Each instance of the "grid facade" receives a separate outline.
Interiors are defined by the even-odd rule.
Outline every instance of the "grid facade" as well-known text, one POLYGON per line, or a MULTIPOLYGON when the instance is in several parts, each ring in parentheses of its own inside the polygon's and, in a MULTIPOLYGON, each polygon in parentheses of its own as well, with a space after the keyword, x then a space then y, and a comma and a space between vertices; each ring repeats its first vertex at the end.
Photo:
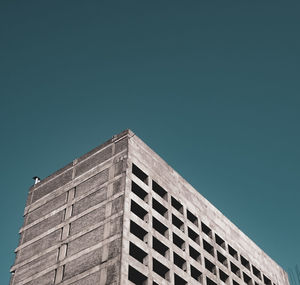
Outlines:
POLYGON ((12 270, 11 285, 50 285, 55 284, 68 285, 141 284, 139 285, 190 284, 214 285, 219 284, 288 285, 287 274, 246 236, 134 134, 127 130, 45 179, 30 189, 24 216, 24 225, 20 231, 20 243, 16 251, 16 260, 12 270))

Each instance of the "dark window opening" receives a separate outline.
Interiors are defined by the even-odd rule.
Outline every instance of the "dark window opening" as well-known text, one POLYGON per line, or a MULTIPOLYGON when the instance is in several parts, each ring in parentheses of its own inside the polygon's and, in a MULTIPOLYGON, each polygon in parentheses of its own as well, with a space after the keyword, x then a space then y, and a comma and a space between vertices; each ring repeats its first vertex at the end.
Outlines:
POLYGON ((183 214, 183 205, 177 200, 173 197, 171 197, 171 205, 178 211, 182 214, 183 214))
POLYGON ((169 269, 164 265, 160 263, 160 262, 153 258, 153 271, 162 277, 167 280, 169 280, 169 269))
POLYGON ((190 268, 191 266, 191 275, 193 278, 201 283, 202 283, 202 273, 197 269, 193 266, 191 264, 190 268))
POLYGON ((206 277, 206 284, 209 285, 216 285, 218 284, 213 281, 208 277, 206 277))
POLYGON ((219 270, 219 274, 220 278, 224 283, 228 284, 229 279, 229 275, 228 275, 220 269, 219 270))
POLYGON ((259 283, 255 282, 254 283, 255 285, 259 285, 259 283))
POLYGON ((211 272, 216 275, 216 267, 213 263, 208 260, 209 259, 204 258, 205 260, 205 268, 209 270, 211 272))
POLYGON ((219 236, 216 234, 215 233, 215 237, 216 243, 224 249, 226 249, 225 241, 219 236))
POLYGON ((160 285, 154 281, 153 281, 152 285, 160 285))
POLYGON ((173 243, 181 249, 184 250, 185 248, 185 244, 184 240, 179 237, 179 236, 174 233, 173 234, 173 243))
POLYGON ((208 236, 211 238, 212 238, 212 231, 207 225, 202 222, 201 221, 201 226, 202 232, 203 232, 208 236))
POLYGON ((236 275, 239 277, 241 277, 240 270, 234 263, 230 262, 231 271, 236 275))
POLYGON ((155 250, 162 255, 162 256, 167 257, 168 252, 169 248, 157 239, 154 236, 153 238, 153 249, 155 250))
POLYGON ((165 200, 167 200, 167 191, 164 189, 158 184, 154 181, 152 181, 152 188, 154 192, 155 192, 161 197, 165 200))
POLYGON ((261 280, 261 273, 256 267, 252 265, 252 270, 254 275, 261 280))
POLYGON ((228 263, 227 262, 227 258, 222 254, 218 251, 217 252, 217 258, 219 262, 223 264, 223 265, 227 267, 228 263))
POLYGON ((157 220, 157 219, 153 217, 153 221, 152 219, 153 224, 153 228, 157 231, 162 235, 166 237, 168 236, 168 228, 163 224, 157 220))
POLYGON ((231 284, 236 285, 241 285, 239 283, 234 280, 231 280, 234 282, 231 284))
POLYGON ((132 173, 137 177, 143 182, 146 184, 148 184, 148 175, 145 173, 139 168, 134 164, 132 164, 132 173))
POLYGON ((167 215, 168 211, 167 208, 163 206, 163 205, 153 198, 152 199, 152 206, 154 210, 155 210, 164 217, 166 218, 169 216, 167 215))
POLYGON ((174 215, 172 213, 172 224, 174 225, 179 229, 184 232, 184 223, 178 218, 174 215))
POLYGON ((129 252, 130 256, 134 257, 137 260, 142 263, 144 263, 144 260, 147 255, 148 254, 134 244, 130 242, 129 248, 129 252))
POLYGON ((136 215, 141 219, 144 220, 146 215, 147 215, 147 211, 135 202, 136 201, 131 200, 131 212, 132 212, 136 215))
POLYGON ((174 274, 174 284, 177 285, 185 285, 188 283, 186 281, 176 274, 174 274))
POLYGON ((250 270, 250 265, 249 261, 242 256, 240 256, 241 258, 241 262, 243 266, 249 270, 250 270))
POLYGON ((141 227, 134 222, 132 221, 130 221, 130 232, 143 241, 145 241, 145 238, 147 234, 147 231, 146 231, 141 227))
POLYGON ((238 254, 236 250, 229 245, 228 244, 228 248, 229 254, 237 260, 238 260, 238 254))
POLYGON ((190 228, 188 226, 188 234, 189 238, 193 240, 195 242, 200 245, 200 242, 199 235, 194 231, 190 228))
POLYGON ((189 246, 189 253, 190 257, 191 257, 195 260, 201 263, 201 256, 200 252, 199 252, 191 246, 189 246))
POLYGON ((142 285, 146 284, 147 278, 147 277, 138 271, 134 268, 130 266, 129 265, 129 270, 128 279, 133 283, 137 285, 142 285))
POLYGON ((197 226, 198 226, 198 221, 197 217, 188 210, 187 211, 187 219, 197 226))
POLYGON ((249 285, 252 285, 253 283, 251 277, 250 279, 250 275, 249 277, 246 273, 243 272, 243 278, 245 283, 249 285))
POLYGON ((173 260, 175 265, 182 269, 182 270, 186 271, 186 263, 185 259, 184 259, 174 252, 173 254, 174 260, 173 260))
POLYGON ((214 256, 214 247, 210 244, 204 240, 203 241, 203 247, 207 252, 213 256, 214 256))
POLYGON ((263 274, 264 284, 269 285, 271 285, 272 284, 271 280, 264 275, 263 274))
POLYGON ((135 183, 132 180, 132 188, 131 188, 133 193, 143 200, 143 201, 148 202, 147 200, 148 196, 148 193, 143 189, 135 183))

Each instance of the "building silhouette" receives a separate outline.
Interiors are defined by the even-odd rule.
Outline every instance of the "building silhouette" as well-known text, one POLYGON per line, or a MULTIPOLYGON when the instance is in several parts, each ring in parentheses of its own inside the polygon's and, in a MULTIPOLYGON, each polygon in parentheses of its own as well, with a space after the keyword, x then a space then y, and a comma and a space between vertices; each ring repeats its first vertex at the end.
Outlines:
POLYGON ((222 284, 289 285, 288 277, 284 270, 277 264, 243 233, 130 130, 126 130, 39 182, 30 188, 24 214, 24 224, 20 230, 20 241, 16 251, 15 262, 11 269, 11 285, 58 285, 151 284, 198 284, 209 285, 222 284))

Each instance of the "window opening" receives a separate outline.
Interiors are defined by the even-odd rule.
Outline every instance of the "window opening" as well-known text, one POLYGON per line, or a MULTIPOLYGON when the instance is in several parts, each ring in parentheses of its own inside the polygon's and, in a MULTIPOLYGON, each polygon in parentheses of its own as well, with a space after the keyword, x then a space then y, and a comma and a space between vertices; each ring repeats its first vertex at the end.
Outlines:
POLYGON ((132 173, 137 177, 143 182, 148 185, 148 175, 139 168, 134 164, 132 164, 132 173))
POLYGON ((189 253, 190 257, 191 257, 198 262, 202 263, 201 262, 201 256, 200 252, 199 252, 191 246, 189 246, 189 253))
POLYGON ((219 275, 221 280, 226 284, 230 283, 229 282, 229 275, 228 275, 220 269, 219 270, 219 275))
POLYGON ((174 281, 175 283, 173 284, 178 285, 186 285, 187 283, 185 280, 176 274, 174 274, 174 281))
POLYGON ((147 278, 147 277, 138 271, 134 268, 130 266, 129 265, 129 269, 128 280, 137 285, 142 285, 146 284, 147 278))
POLYGON ((256 267, 252 265, 252 270, 254 275, 261 280, 261 273, 256 267))
POLYGON ((200 283, 202 284, 202 273, 197 269, 193 266, 191 264, 190 268, 191 266, 191 276, 200 283))
POLYGON ((143 200, 143 201, 148 202, 148 193, 134 182, 132 180, 132 185, 131 189, 133 193, 143 200))
POLYGON ((241 277, 240 270, 234 263, 230 262, 231 271, 236 275, 239 277, 241 277))
POLYGON ((193 240, 194 242, 200 245, 200 242, 199 235, 194 231, 190 228, 188 226, 188 234, 189 238, 193 240))
POLYGON ((134 244, 130 242, 129 248, 129 252, 130 256, 134 257, 135 259, 144 264, 144 260, 147 255, 148 254, 134 244))
POLYGON ((172 224, 174 225, 183 232, 184 232, 184 225, 183 221, 182 221, 174 215, 172 213, 172 224))
POLYGON ((223 264, 223 265, 227 267, 228 263, 227 262, 227 258, 222 254, 218 251, 217 252, 217 258, 219 262, 223 264))
POLYGON ((153 271, 162 277, 167 280, 169 280, 169 270, 166 266, 162 264, 154 258, 153 259, 153 271))
POLYGON ((263 274, 264 284, 269 285, 271 285, 272 284, 271 280, 264 275, 263 274))
POLYGON ((238 260, 238 254, 236 250, 229 245, 228 244, 228 248, 229 254, 237 260, 238 260))
POLYGON ((174 264, 183 270, 186 271, 186 263, 185 259, 184 259, 174 252, 173 254, 173 258, 174 264))
POLYGON ((216 285, 218 284, 213 281, 208 277, 206 277, 206 284, 209 285, 216 285))
POLYGON ((165 207, 155 199, 153 197, 152 199, 152 206, 154 210, 155 210, 164 217, 167 218, 168 218, 168 211, 166 207, 165 207))
POLYGON ((153 228, 157 231, 162 235, 166 237, 168 237, 168 229, 165 225, 160 222, 155 218, 153 216, 153 221, 152 219, 153 224, 153 228))
POLYGON ((179 237, 179 236, 174 233, 173 234, 173 243, 178 247, 183 250, 185 249, 185 244, 184 240, 179 237))
POLYGON ((245 283, 249 285, 252 285, 253 283, 251 277, 250 279, 250 275, 249 277, 246 273, 243 272, 243 278, 245 283))
POLYGON ((152 188, 154 192, 155 192, 161 197, 165 200, 167 200, 167 191, 164 189, 157 183, 153 180, 152 183, 152 188))
POLYGON ((188 210, 187 211, 187 219, 191 222, 197 226, 198 226, 198 221, 197 217, 188 210))
POLYGON ((250 270, 250 264, 248 260, 246 259, 241 255, 240 258, 241 256, 241 262, 243 266, 249 270, 250 270))
POLYGON ((216 267, 213 263, 208 260, 209 259, 204 258, 205 260, 205 268, 209 270, 211 272, 216 275, 216 267))
POLYGON ((207 225, 202 222, 201 221, 201 226, 202 232, 203 232, 208 236, 211 238, 212 238, 212 231, 207 225))
POLYGON ((208 241, 203 240, 203 247, 207 252, 213 256, 214 256, 214 249, 212 245, 207 242, 208 241))
POLYGON ((131 212, 132 212, 140 218, 140 219, 145 220, 145 216, 147 215, 147 211, 136 203, 135 201, 131 200, 131 212))
POLYGON ((225 241, 219 236, 216 234, 215 233, 215 237, 216 243, 224 249, 226 249, 225 241))
POLYGON ((134 222, 132 221, 130 221, 130 232, 143 241, 145 241, 147 244, 146 239, 147 231, 146 231, 141 227, 134 222))
POLYGON ((173 197, 171 197, 171 205, 178 211, 182 214, 183 214, 183 205, 177 200, 173 197))
POLYGON ((168 252, 169 248, 164 244, 154 237, 153 236, 153 241, 152 246, 153 244, 153 249, 155 250, 162 255, 162 256, 167 257, 168 252))

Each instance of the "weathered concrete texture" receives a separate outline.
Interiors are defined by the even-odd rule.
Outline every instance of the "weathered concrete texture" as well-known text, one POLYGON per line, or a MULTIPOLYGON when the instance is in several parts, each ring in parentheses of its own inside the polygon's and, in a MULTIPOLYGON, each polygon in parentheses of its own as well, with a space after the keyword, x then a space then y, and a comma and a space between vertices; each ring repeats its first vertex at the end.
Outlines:
POLYGON ((21 235, 20 243, 16 251, 17 255, 12 271, 11 285, 120 285, 138 284, 142 285, 187 284, 217 285, 221 284, 282 285, 289 285, 286 273, 267 255, 146 145, 130 131, 125 131, 51 175, 30 189, 24 214, 24 224, 20 231, 21 235))
POLYGON ((126 131, 79 158, 62 169, 57 171, 30 189, 24 214, 24 224, 20 231, 21 235, 19 246, 16 250, 16 259, 12 271, 11 285, 49 285, 60 284, 65 285, 96 284, 119 284, 119 277, 121 241, 123 218, 123 207, 127 161, 128 131, 126 131))

